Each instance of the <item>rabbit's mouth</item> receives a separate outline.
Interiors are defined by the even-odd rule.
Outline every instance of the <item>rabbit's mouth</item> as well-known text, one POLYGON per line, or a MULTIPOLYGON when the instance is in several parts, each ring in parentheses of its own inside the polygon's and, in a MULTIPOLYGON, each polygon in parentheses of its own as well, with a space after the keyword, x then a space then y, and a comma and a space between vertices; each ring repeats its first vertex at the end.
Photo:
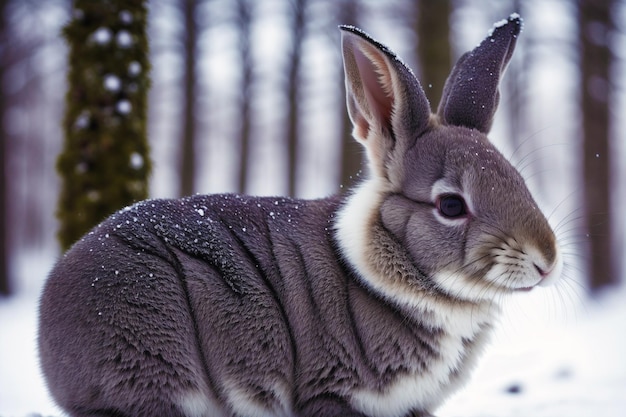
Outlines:
POLYGON ((521 239, 508 238, 501 240, 486 253, 485 259, 489 259, 491 264, 483 279, 495 287, 508 292, 529 292, 538 286, 545 287, 555 283, 561 274, 563 263, 558 244, 547 246, 542 250, 539 244, 521 239))
POLYGON ((539 286, 544 287, 555 283, 561 274, 562 262, 558 246, 556 250, 557 255, 552 262, 545 261, 546 257, 536 250, 528 248, 517 250, 508 247, 505 251, 498 250, 490 255, 490 264, 481 270, 470 271, 461 269, 440 271, 433 276, 434 282, 446 293, 460 299, 476 302, 488 299, 495 299, 504 293, 507 294, 529 292, 539 286))
POLYGON ((551 269, 546 270, 534 264, 535 270, 539 274, 540 278, 536 283, 530 286, 525 286, 517 288, 513 291, 518 292, 529 292, 539 286, 543 287, 548 286, 553 284, 557 281, 562 269, 561 261, 559 255, 551 269))

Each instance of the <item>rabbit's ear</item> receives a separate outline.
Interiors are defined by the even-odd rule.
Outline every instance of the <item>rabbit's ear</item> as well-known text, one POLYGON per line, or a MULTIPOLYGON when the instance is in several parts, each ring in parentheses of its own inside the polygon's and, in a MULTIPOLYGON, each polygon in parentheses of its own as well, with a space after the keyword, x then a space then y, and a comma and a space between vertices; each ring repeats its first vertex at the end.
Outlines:
POLYGON ((499 81, 512 55, 517 39, 522 27, 522 18, 516 14, 511 14, 509 18, 495 24, 489 36, 485 39, 473 50, 463 55, 458 61, 447 80, 438 110, 439 118, 446 124, 474 128, 484 133, 489 132, 499 100, 499 81))
POLYGON ((421 86, 409 68, 404 65, 388 48, 379 43, 357 28, 349 26, 340 26, 342 33, 342 43, 348 112, 354 127, 353 136, 366 147, 370 161, 378 168, 383 168, 391 150, 401 142, 400 149, 410 146, 409 142, 414 140, 427 128, 430 115, 430 106, 421 86))

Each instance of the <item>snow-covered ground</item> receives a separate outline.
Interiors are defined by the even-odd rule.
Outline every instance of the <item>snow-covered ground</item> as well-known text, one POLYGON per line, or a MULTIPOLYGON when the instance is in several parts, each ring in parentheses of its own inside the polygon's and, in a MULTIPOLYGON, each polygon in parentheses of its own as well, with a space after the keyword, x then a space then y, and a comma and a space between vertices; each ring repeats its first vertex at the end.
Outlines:
POLYGON ((61 411, 55 406, 47 392, 39 368, 36 341, 38 301, 43 282, 55 259, 55 255, 46 252, 29 254, 15 259, 13 266, 17 280, 16 295, 6 299, 0 299, 0 417, 11 417, 58 416, 62 415, 61 411))
MULTIPOLYGON (((540 288, 510 299, 498 331, 477 372, 467 388, 452 398, 436 415, 442 417, 626 417, 626 291, 618 291, 605 295, 599 300, 591 301, 572 290, 577 285, 570 281, 554 288, 540 288)), ((36 350, 36 332, 37 304, 42 280, 53 261, 54 255, 34 254, 19 260, 17 268, 21 280, 17 296, 0 301, 0 417, 53 416, 63 415, 49 398, 39 371, 36 350)))
POLYGON ((451 399, 437 414, 446 417, 626 417, 626 293, 622 290, 607 294, 596 300, 590 300, 561 288, 539 288, 528 294, 521 294, 512 299, 493 342, 474 377, 466 389, 451 399))

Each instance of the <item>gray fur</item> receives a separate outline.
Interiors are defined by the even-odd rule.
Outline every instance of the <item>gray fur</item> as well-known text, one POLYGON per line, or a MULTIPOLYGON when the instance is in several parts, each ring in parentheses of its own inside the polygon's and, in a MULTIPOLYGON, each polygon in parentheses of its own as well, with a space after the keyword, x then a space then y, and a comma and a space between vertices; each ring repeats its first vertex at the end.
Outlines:
POLYGON ((498 82, 512 56, 518 36, 522 29, 522 19, 517 15, 511 15, 506 22, 502 21, 479 46, 463 55, 459 60, 445 84, 441 101, 439 106, 438 113, 447 124, 472 128, 487 133, 490 129, 499 100, 498 82))
MULTIPOLYGON (((42 368, 54 399, 72 416, 246 416, 394 416, 428 416, 467 379, 484 347, 499 309, 496 302, 504 295, 548 281, 558 274, 559 254, 553 233, 518 174, 485 138, 498 99, 469 126, 453 115, 461 99, 456 91, 468 70, 458 64, 446 89, 444 110, 433 116, 423 91, 411 71, 386 48, 356 28, 342 26, 348 107, 356 138, 367 149, 371 175, 347 197, 307 200, 226 195, 197 196, 176 200, 147 200, 116 213, 73 246, 51 271, 41 299, 39 343, 42 368), (452 192, 466 198, 470 215, 448 220, 436 211, 439 198, 452 192)), ((481 44, 465 62, 495 64, 501 70, 493 77, 480 80, 496 96, 499 74, 512 54, 518 21, 513 18, 491 36, 495 41, 481 44)))

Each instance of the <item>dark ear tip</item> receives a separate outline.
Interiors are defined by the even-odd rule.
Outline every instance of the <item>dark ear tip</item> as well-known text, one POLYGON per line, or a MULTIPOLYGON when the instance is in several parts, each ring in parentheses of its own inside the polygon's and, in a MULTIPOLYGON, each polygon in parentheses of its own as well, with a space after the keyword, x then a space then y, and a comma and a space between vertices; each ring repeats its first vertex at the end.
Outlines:
POLYGON ((371 44, 384 53, 390 58, 394 60, 399 60, 395 53, 386 46, 375 39, 366 32, 359 28, 351 25, 339 25, 340 30, 357 36, 371 44))
POLYGON ((370 39, 371 37, 365 32, 359 28, 355 26, 349 25, 339 25, 338 27, 341 31, 346 32, 348 32, 359 36, 366 39, 370 39))
POLYGON ((518 13, 512 13, 507 19, 503 19, 495 23, 489 33, 489 38, 495 37, 498 33, 506 31, 510 33, 510 35, 516 37, 522 31, 523 27, 523 20, 518 13))
POLYGON ((340 25, 339 24, 338 28, 343 31, 352 31, 356 29, 358 29, 357 28, 351 25, 342 25, 344 24, 340 25))
POLYGON ((378 42, 373 39, 370 35, 361 29, 355 26, 349 25, 339 25, 338 27, 342 32, 347 33, 358 36, 359 37, 371 43, 377 44, 378 46, 378 42))

